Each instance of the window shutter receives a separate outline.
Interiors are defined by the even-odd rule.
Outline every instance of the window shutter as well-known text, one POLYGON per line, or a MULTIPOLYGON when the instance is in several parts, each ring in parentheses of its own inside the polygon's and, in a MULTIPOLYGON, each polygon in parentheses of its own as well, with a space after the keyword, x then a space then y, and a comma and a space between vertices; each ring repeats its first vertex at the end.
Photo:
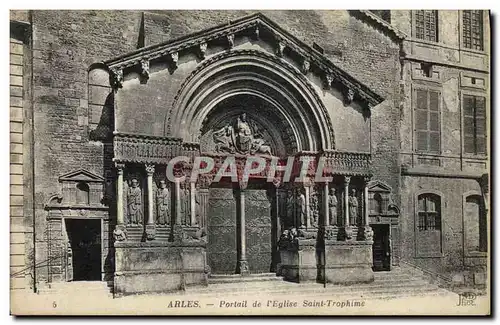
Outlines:
POLYGON ((466 153, 475 153, 475 143, 474 108, 474 96, 463 96, 464 122, 464 149, 466 153))
POLYGON ((476 109, 475 113, 476 123, 476 152, 479 154, 486 154, 486 126, 485 97, 476 97, 476 109))

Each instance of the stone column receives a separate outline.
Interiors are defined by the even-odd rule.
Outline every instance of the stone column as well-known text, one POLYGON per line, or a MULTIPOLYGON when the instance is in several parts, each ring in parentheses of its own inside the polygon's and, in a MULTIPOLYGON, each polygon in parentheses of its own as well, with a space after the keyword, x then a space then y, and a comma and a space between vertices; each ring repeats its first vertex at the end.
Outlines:
POLYGON ((181 225, 182 223, 182 218, 181 203, 182 205, 181 198, 181 193, 180 182, 178 178, 177 177, 174 181, 175 189, 175 224, 177 225, 181 225))
POLYGON ((305 206, 306 224, 306 228, 309 229, 311 228, 311 219, 310 200, 310 186, 304 186, 305 202, 305 206))
POLYGON ((146 227, 146 238, 149 240, 153 240, 155 237, 155 231, 154 212, 154 208, 153 185, 153 175, 156 167, 152 164, 146 164, 145 168, 147 173, 147 185, 148 211, 146 227))
POLYGON ((349 205, 349 186, 351 178, 350 176, 345 176, 344 183, 344 219, 345 217, 344 224, 345 237, 347 241, 348 240, 352 239, 352 227, 350 226, 349 205))
POLYGON ((122 241, 126 239, 126 230, 123 209, 124 211, 123 202, 123 178, 124 164, 116 163, 117 175, 117 179, 116 188, 117 192, 116 199, 116 208, 117 222, 116 227, 113 233, 115 240, 122 241))
POLYGON ((330 183, 326 182, 324 184, 324 197, 323 204, 324 214, 323 212, 324 218, 323 225, 327 227, 330 226, 329 215, 329 184, 330 183))
POLYGON ((196 224, 196 196, 195 198, 196 192, 196 186, 195 182, 190 182, 190 224, 191 226, 195 226, 196 224))
POLYGON ((363 212, 364 230, 364 240, 371 241, 373 240, 373 231, 370 225, 369 224, 369 199, 368 184, 371 178, 367 177, 365 178, 364 179, 364 192, 363 196, 364 206, 363 212))
POLYGON ((239 195, 239 209, 240 229, 240 257, 238 261, 238 269, 240 274, 249 274, 249 268, 248 263, 246 259, 246 238, 245 215, 245 194, 246 186, 240 184, 239 195))

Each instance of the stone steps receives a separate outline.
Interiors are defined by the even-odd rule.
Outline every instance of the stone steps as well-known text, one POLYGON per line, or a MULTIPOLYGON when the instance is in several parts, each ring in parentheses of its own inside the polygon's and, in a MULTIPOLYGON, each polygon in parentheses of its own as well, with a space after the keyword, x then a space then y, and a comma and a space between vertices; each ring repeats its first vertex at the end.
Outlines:
POLYGON ((242 276, 238 274, 230 275, 211 275, 208 279, 209 285, 223 283, 236 283, 259 282, 263 282, 272 281, 283 282, 282 278, 278 277, 273 273, 264 273, 260 274, 251 274, 246 276, 242 276))

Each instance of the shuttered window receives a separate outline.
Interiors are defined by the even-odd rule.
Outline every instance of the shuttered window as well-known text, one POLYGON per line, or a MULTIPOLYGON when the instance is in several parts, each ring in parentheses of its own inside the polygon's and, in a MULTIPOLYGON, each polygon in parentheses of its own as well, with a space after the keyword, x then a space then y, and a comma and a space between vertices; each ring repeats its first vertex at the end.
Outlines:
POLYGON ((462 26, 463 34, 463 41, 464 47, 479 50, 483 50, 483 14, 481 10, 463 10, 463 22, 462 26))
POLYGON ((429 230, 441 230, 440 200, 439 196, 430 194, 419 196, 418 203, 418 215, 419 217, 418 228, 420 231, 429 230))
POLYGON ((415 10, 415 34, 416 38, 420 39, 425 40, 436 42, 438 41, 437 32, 437 10, 415 10))
POLYGON ((463 96, 464 126, 463 125, 464 133, 464 147, 465 153, 474 154, 486 154, 486 111, 485 98, 479 96, 465 95, 463 96))
POLYGON ((440 93, 436 91, 421 89, 417 89, 415 92, 416 96, 415 109, 415 119, 416 145, 417 151, 433 153, 439 153, 440 149, 440 114, 439 109, 440 97, 440 93))

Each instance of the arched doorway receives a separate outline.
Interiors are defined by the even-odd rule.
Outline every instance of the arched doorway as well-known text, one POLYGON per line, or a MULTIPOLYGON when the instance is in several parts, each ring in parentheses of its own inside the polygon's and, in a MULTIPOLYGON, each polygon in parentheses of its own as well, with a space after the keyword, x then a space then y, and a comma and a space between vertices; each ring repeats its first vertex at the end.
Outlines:
MULTIPOLYGON (((183 84, 165 124, 165 133, 176 136, 187 142, 199 144, 200 155, 231 156, 243 158, 253 155, 262 155, 283 158, 305 152, 317 152, 334 148, 334 137, 329 117, 324 106, 307 78, 292 65, 272 55, 260 51, 244 50, 219 54, 200 67, 183 84)), ((210 184, 209 190, 206 226, 207 238, 207 262, 213 274, 254 273, 263 273, 274 271, 277 262, 275 255, 278 237, 281 231, 278 219, 278 198, 276 186, 264 179, 253 179, 244 186, 226 179, 210 184)))

